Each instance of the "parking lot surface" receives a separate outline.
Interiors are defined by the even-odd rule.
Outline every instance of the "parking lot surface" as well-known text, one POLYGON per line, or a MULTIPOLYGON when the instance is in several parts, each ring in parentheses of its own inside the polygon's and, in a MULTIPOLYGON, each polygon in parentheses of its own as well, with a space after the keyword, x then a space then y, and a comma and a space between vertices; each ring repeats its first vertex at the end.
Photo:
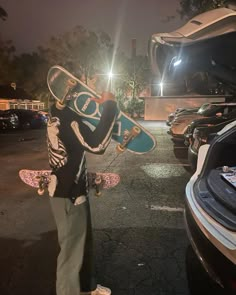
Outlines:
MULTIPOLYGON (((185 229, 183 217, 185 188, 191 174, 186 157, 187 153, 186 148, 179 146, 174 146, 170 138, 167 134, 168 129, 164 122, 141 122, 157 139, 157 148, 146 155, 135 155, 127 151, 117 156, 115 150, 116 143, 112 141, 105 154, 101 156, 88 155, 88 170, 94 171, 119 173, 121 181, 115 188, 104 190, 101 197, 95 197, 91 190, 91 199, 95 244, 97 273, 99 283, 111 287, 113 295, 181 295, 189 294, 185 261, 189 243, 185 229)), ((1 181, 0 190, 0 258, 1 270, 0 295, 13 295, 55 295, 55 281, 56 259, 58 252, 57 235, 47 196, 40 197, 35 190, 25 185, 19 178, 18 173, 20 169, 48 169, 46 142, 46 129, 21 131, 0 134, 1 162, 0 177, 1 181)))

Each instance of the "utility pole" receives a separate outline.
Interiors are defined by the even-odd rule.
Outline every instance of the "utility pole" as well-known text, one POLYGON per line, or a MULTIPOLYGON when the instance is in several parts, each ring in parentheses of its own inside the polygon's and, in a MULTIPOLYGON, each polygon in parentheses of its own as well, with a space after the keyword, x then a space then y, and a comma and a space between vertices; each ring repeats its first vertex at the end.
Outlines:
POLYGON ((132 46, 131 50, 132 48, 131 56, 133 64, 133 87, 132 96, 133 100, 135 98, 136 82, 136 39, 134 39, 136 38, 132 39, 132 46))

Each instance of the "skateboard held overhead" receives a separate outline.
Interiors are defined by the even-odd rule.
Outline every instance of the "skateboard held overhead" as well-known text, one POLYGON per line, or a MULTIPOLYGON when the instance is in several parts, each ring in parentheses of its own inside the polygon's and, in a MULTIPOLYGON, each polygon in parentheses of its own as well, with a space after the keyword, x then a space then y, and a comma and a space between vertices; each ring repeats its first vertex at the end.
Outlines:
MULTIPOLYGON (((96 127, 99 122, 103 107, 98 101, 102 98, 96 92, 66 70, 60 66, 54 66, 48 71, 47 81, 48 87, 52 95, 57 101, 57 108, 62 109, 67 106, 79 115, 82 116, 85 121, 96 127)), ((134 120, 130 118, 121 111, 119 110, 117 114, 116 122, 113 128, 112 138, 118 142, 117 149, 118 152, 122 152, 126 149, 136 154, 143 154, 153 150, 156 145, 155 137, 134 120)))
MULTIPOLYGON (((32 187, 37 189, 39 195, 43 195, 45 191, 45 189, 47 189, 50 182, 51 172, 51 170, 31 170, 23 169, 19 171, 19 176, 22 181, 26 184, 32 187)), ((88 179, 89 187, 95 189, 95 195, 100 197, 101 193, 101 189, 108 189, 116 186, 120 181, 120 177, 118 174, 112 173, 104 173, 92 172, 88 172, 88 179)))

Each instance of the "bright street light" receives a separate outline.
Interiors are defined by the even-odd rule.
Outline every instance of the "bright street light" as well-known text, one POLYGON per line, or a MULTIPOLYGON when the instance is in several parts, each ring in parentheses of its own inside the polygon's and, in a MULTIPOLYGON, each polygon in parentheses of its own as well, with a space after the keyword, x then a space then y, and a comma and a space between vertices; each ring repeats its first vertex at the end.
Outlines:
POLYGON ((160 95, 163 96, 163 89, 164 85, 162 81, 159 85, 160 87, 160 95))
POLYGON ((112 79, 114 76, 113 72, 111 70, 108 74, 109 79, 112 79))

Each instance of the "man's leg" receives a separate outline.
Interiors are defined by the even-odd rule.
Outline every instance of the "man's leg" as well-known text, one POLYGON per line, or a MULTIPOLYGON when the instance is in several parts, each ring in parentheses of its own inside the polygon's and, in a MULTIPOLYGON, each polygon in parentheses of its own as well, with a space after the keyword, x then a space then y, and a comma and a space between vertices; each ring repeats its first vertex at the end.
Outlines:
POLYGON ((50 200, 58 231, 58 241, 61 249, 57 261, 57 278, 56 285, 57 295, 80 295, 80 279, 79 274, 82 266, 84 253, 84 247, 86 238, 87 224, 87 201, 77 206, 73 205, 69 199, 59 198, 50 198, 50 200))
POLYGON ((93 236, 91 220, 91 216, 89 202, 88 200, 87 205, 87 231, 85 244, 83 264, 80 273, 80 277, 81 295, 110 295, 112 291, 108 288, 104 287, 100 285, 97 285, 95 277, 95 269, 93 241, 93 236))
POLYGON ((93 242, 93 234, 92 229, 91 214, 90 210, 89 199, 86 203, 87 209, 87 222, 86 237, 84 250, 84 254, 82 267, 80 273, 80 283, 81 291, 83 292, 87 292, 95 290, 97 287, 95 271, 94 253, 93 242))

